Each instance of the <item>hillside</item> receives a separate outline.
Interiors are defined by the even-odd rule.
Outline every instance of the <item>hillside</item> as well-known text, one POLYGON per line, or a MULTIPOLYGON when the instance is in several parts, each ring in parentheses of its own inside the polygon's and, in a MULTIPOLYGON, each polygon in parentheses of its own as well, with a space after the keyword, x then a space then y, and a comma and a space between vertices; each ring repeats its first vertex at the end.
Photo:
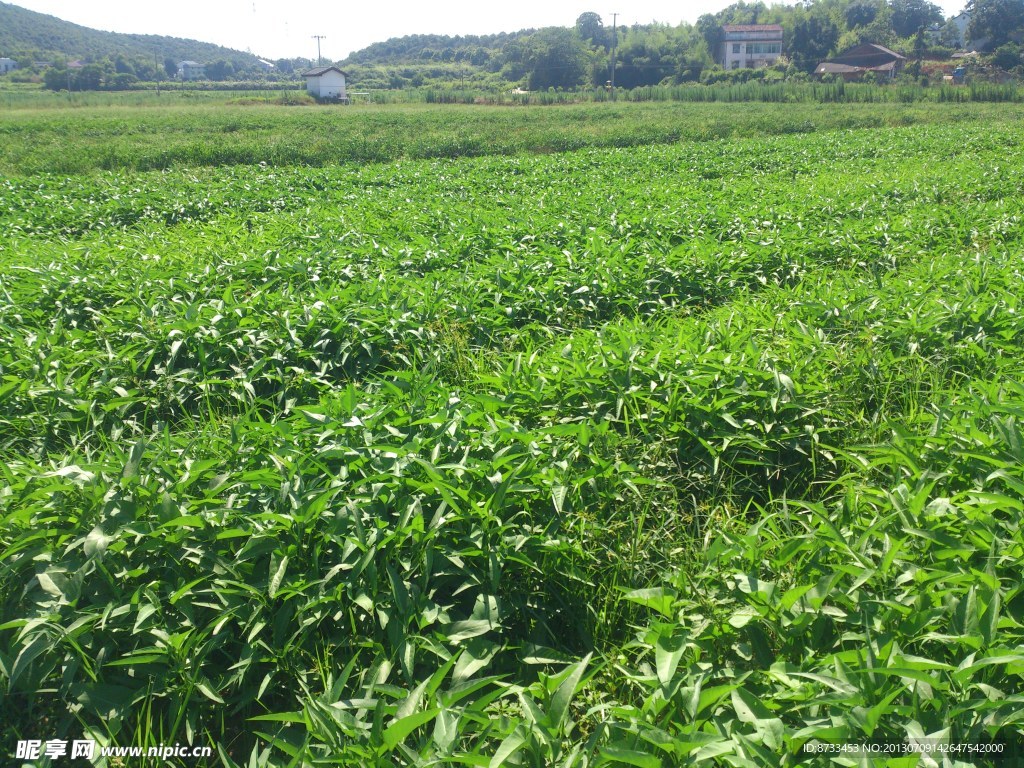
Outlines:
POLYGON ((230 61, 236 68, 256 65, 257 57, 253 54, 199 41, 156 35, 127 34, 101 31, 82 26, 14 5, 0 2, 0 55, 16 57, 25 56, 44 58, 73 58, 90 59, 121 56, 136 58, 186 60, 190 59, 202 62, 221 60, 230 61))
MULTIPOLYGON (((844 0, 813 0, 806 4, 789 5, 737 2, 714 14, 703 14, 695 24, 636 24, 609 29, 597 12, 582 12, 573 27, 551 27, 498 35, 462 36, 414 35, 386 40, 351 54, 344 64, 362 87, 398 88, 447 81, 478 88, 517 85, 533 90, 600 86, 610 82, 627 89, 646 86, 695 82, 744 82, 749 79, 807 78, 821 61, 836 52, 869 42, 889 47, 909 57, 947 59, 955 45, 947 31, 918 42, 915 32, 922 28, 943 30, 941 8, 930 3, 904 8, 902 0, 892 0, 879 7, 855 4, 863 13, 849 12, 844 0), (772 69, 724 71, 717 55, 721 45, 720 34, 723 24, 779 24, 784 29, 783 56, 772 69), (614 77, 611 68, 611 49, 615 49, 614 77)), ((1017 65, 1017 51, 1010 51, 1010 68, 1017 65)), ((918 77, 916 66, 907 76, 918 77)), ((1024 26, 1024 18, 1012 26, 1024 26)))
POLYGON ((492 56, 500 53, 505 46, 514 41, 530 36, 537 30, 529 29, 516 32, 484 35, 473 35, 453 36, 433 34, 420 34, 388 39, 351 53, 345 61, 346 64, 378 65, 390 65, 416 63, 427 61, 466 61, 479 65, 492 56))

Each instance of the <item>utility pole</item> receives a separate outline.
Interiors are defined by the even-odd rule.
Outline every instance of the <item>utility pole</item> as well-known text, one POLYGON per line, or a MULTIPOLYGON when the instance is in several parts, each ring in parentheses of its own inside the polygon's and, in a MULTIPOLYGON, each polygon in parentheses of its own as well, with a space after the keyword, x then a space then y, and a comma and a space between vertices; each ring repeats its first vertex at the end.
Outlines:
POLYGON ((322 39, 326 39, 326 36, 322 35, 314 35, 310 37, 317 39, 318 55, 317 62, 318 60, 318 65, 322 65, 322 59, 321 55, 320 42, 322 39))
POLYGON ((613 21, 613 34, 611 60, 610 85, 611 83, 611 96, 612 100, 615 100, 615 77, 616 59, 617 37, 617 19, 618 13, 612 13, 613 21))

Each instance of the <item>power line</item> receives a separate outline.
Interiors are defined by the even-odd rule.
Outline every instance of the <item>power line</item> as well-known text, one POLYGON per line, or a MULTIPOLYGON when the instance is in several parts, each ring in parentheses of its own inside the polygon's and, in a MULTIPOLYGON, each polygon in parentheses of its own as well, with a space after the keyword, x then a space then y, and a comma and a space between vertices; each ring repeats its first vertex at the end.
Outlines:
POLYGON ((613 21, 613 35, 611 59, 611 71, 610 76, 611 92, 611 96, 614 101, 615 97, 615 76, 616 60, 617 38, 617 19, 618 13, 612 13, 613 21))
POLYGON ((322 65, 322 58, 321 56, 320 41, 327 38, 323 35, 313 35, 310 37, 317 40, 318 55, 317 59, 318 65, 322 65))

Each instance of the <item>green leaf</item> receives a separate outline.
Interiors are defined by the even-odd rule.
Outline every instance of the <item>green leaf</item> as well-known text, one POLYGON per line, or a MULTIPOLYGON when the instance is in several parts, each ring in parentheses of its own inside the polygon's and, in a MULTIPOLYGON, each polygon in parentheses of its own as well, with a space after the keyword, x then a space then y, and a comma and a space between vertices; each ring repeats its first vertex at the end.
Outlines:
POLYGON ((105 535, 101 528, 97 525, 87 536, 83 544, 83 550, 87 557, 95 557, 102 556, 106 550, 113 537, 105 535))
POLYGON ((438 631, 446 637, 447 641, 452 643, 464 641, 484 634, 496 627, 490 619, 470 619, 468 620, 458 621, 444 626, 438 631))
POLYGON ((526 743, 527 737, 518 727, 505 738, 499 746, 488 765, 489 768, 499 768, 504 765, 506 761, 526 743))
POLYGON ((558 687, 550 701, 548 709, 549 718, 555 727, 560 727, 568 711, 569 705, 575 693, 592 655, 588 653, 581 661, 571 667, 568 675, 558 687))
POLYGON ((225 702, 211 687, 207 682, 204 681, 197 683, 196 688, 207 698, 219 704, 225 704, 225 702))
POLYGON ((755 723, 761 720, 767 720, 772 718, 772 713, 758 698, 743 688, 735 688, 731 693, 734 710, 741 721, 748 723, 755 723))
POLYGON ((145 439, 139 439, 133 446, 128 460, 122 470, 122 478, 128 479, 137 477, 139 473, 139 468, 146 448, 148 443, 145 439))
POLYGON ((390 752, 411 733, 418 728, 434 719, 440 710, 439 708, 433 708, 404 717, 386 728, 382 735, 384 745, 390 752))
POLYGON ((650 608, 668 618, 674 618, 675 592, 669 589, 660 587, 632 590, 625 593, 622 598, 650 608))
POLYGON ((556 513, 560 515, 563 513, 563 509, 568 492, 568 487, 561 485, 554 485, 551 490, 552 499, 556 513))
POLYGON ((22 648, 14 662, 10 675, 8 685, 12 688, 31 663, 40 655, 53 647, 52 641, 45 635, 39 634, 27 645, 22 648))
POLYGON ((275 565, 274 558, 271 559, 271 575, 268 586, 268 598, 275 599, 285 575, 287 568, 289 557, 285 554, 275 565))
POLYGON ((658 757, 623 746, 612 744, 601 748, 600 753, 606 759, 615 763, 620 763, 641 768, 661 768, 662 762, 658 757))
POLYGON ((658 637, 655 646, 656 673, 659 681, 668 695, 669 687, 675 676, 676 671, 686 648, 686 637, 674 637, 663 634, 658 637))

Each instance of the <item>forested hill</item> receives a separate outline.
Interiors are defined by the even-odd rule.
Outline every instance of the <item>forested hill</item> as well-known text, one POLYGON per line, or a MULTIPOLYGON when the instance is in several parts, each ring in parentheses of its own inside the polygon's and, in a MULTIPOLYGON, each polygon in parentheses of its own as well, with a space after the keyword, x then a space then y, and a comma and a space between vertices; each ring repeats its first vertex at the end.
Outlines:
POLYGON ((432 34, 419 34, 390 39, 375 43, 351 54, 345 61, 349 64, 376 65, 408 64, 429 61, 466 61, 482 65, 490 55, 500 52, 510 42, 526 37, 534 33, 534 28, 510 33, 503 32, 495 34, 455 36, 432 34))
POLYGON ((0 55, 15 57, 27 56, 45 59, 58 58, 84 59, 123 56, 127 57, 157 59, 162 63, 165 59, 202 61, 225 60, 244 67, 255 65, 258 58, 253 54, 199 41, 155 35, 127 34, 95 30, 14 5, 0 2, 0 55))
MULTIPOLYGON (((603 85, 612 81, 625 88, 664 84, 809 77, 819 62, 842 50, 869 43, 889 47, 916 62, 926 59, 947 60, 954 50, 964 45, 963 30, 943 16, 942 8, 929 0, 809 0, 791 5, 739 0, 718 12, 701 16, 693 25, 685 22, 674 25, 659 23, 606 26, 598 12, 581 12, 573 27, 550 27, 502 34, 458 36, 417 35, 388 39, 351 54, 343 63, 355 81, 368 88, 399 88, 448 81, 479 87, 502 87, 520 83, 531 90, 603 85), (715 60, 725 24, 780 24, 784 30, 783 57, 770 69, 724 72, 715 60), (614 48, 615 76, 610 70, 614 48)), ((1006 44, 1014 34, 1024 34, 1024 0, 970 0, 976 14, 968 33, 973 40, 987 39, 991 48, 1006 44), (1018 10, 1008 15, 1001 12, 1005 3, 1018 10)), ((1016 43, 1005 50, 1000 68, 1024 71, 1024 54, 1016 43)), ((918 77, 920 63, 906 77, 918 77)))

